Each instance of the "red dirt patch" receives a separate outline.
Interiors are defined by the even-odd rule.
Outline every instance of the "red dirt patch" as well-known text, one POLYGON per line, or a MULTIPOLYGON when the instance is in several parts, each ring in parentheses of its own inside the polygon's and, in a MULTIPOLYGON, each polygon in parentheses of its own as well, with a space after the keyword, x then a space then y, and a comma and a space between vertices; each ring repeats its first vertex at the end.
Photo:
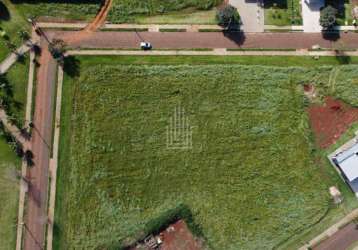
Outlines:
POLYGON ((179 221, 171 225, 165 230, 160 234, 160 236, 163 241, 161 245, 160 250, 198 250, 203 249, 202 243, 198 240, 196 240, 188 228, 186 224, 183 220, 179 220, 179 221))
POLYGON ((200 250, 204 249, 202 241, 194 237, 190 231, 186 224, 183 220, 180 220, 170 225, 158 235, 154 236, 148 237, 157 242, 159 238, 161 242, 158 247, 150 247, 150 244, 144 242, 147 240, 145 240, 137 243, 136 246, 131 247, 130 250, 151 250, 155 249, 160 250, 200 250))
POLYGON ((348 105, 341 101, 333 99, 332 97, 326 97, 324 105, 312 105, 308 110, 312 129, 315 135, 316 141, 318 145, 322 148, 326 148, 331 145, 335 143, 340 136, 355 122, 358 121, 358 108, 354 108, 348 105))

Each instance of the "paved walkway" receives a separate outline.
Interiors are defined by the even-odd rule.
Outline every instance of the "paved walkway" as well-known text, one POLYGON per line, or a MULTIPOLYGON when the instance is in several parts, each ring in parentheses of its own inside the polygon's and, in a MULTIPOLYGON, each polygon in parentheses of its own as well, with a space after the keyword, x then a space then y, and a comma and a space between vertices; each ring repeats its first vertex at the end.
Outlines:
POLYGON ((263 32, 264 30, 264 9, 262 8, 263 4, 263 0, 229 0, 229 4, 237 8, 237 9, 240 14, 241 19, 242 23, 241 29, 245 32, 263 32))
POLYGON ((16 53, 12 52, 0 65, 0 74, 2 74, 8 71, 11 66, 18 60, 19 55, 23 55, 24 54, 30 50, 30 48, 28 45, 24 44, 16 50, 16 53))
MULTIPOLYGON (((339 238, 342 237, 336 234, 340 229, 349 223, 353 220, 358 217, 358 209, 355 209, 338 222, 330 227, 322 233, 310 241, 305 245, 298 249, 301 250, 306 250, 310 248, 308 247, 316 246, 325 239, 329 237, 332 237, 333 242, 335 238, 339 236, 339 238)), ((355 233, 358 234, 357 230, 355 233)), ((321 249, 323 248, 318 248, 321 249)), ((337 250, 339 249, 334 249, 337 250)))
POLYGON ((319 23, 320 13, 320 8, 324 6, 324 0, 301 0, 302 9, 303 29, 304 32, 319 32, 321 31, 321 27, 319 23))
POLYGON ((6 131, 8 131, 18 143, 22 145, 24 150, 26 150, 30 148, 29 141, 23 136, 18 128, 11 122, 10 122, 8 117, 4 109, 0 108, 0 120, 4 126, 6 131))

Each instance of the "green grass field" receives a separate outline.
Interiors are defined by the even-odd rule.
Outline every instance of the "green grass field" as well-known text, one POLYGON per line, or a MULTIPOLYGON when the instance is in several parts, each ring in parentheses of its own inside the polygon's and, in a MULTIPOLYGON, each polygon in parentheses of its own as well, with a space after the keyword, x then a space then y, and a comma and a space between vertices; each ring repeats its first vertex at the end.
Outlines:
POLYGON ((11 148, 6 144, 5 140, 1 134, 0 137, 0 202, 1 203, 0 210, 0 250, 6 250, 15 248, 16 233, 16 224, 18 201, 18 187, 19 183, 14 178, 13 174, 13 169, 20 167, 20 162, 11 148))
POLYGON ((76 1, 75 0, 61 1, 52 0, 48 1, 35 2, 31 1, 15 0, 16 6, 20 13, 25 17, 46 17, 62 19, 83 20, 89 20, 93 19, 100 8, 100 0, 76 1))
MULTIPOLYGON (((25 19, 21 14, 15 5, 9 0, 4 0, 0 6, 0 28, 5 31, 7 36, 10 37, 8 41, 18 46, 22 43, 22 41, 18 34, 19 31, 24 30, 29 30, 30 25, 28 23, 25 19)), ((10 49, 6 45, 6 39, 0 36, 0 61, 6 58, 6 56, 10 53, 10 49)))
MULTIPOLYGON (((210 58, 193 59, 173 57, 167 59, 151 57, 136 61, 136 57, 119 57, 115 60, 107 57, 84 57, 79 60, 80 77, 65 77, 62 119, 59 178, 55 225, 55 249, 79 249, 118 248, 121 244, 130 242, 155 228, 155 223, 164 219, 162 215, 184 203, 193 214, 193 224, 198 225, 195 232, 204 237, 210 248, 217 249, 256 249, 263 246, 270 248, 278 246, 299 232, 303 232, 319 221, 330 210, 327 187, 340 181, 337 176, 322 179, 323 171, 332 171, 328 164, 322 171, 313 161, 316 157, 305 110, 305 102, 302 92, 302 84, 308 82, 314 83, 324 92, 340 97, 353 104, 355 100, 354 95, 343 94, 342 89, 326 85, 333 66, 315 68, 246 66, 221 64, 207 65, 210 58), (189 150, 167 150, 166 145, 166 128, 175 106, 179 104, 185 108, 193 127, 193 148, 189 150), (157 65, 157 61, 163 63, 178 65, 157 65), (188 60, 192 65, 179 65, 188 60), (136 62, 143 65, 124 65, 136 62)), ((341 66, 342 74, 349 74, 352 78, 356 74, 353 66, 341 66)), ((338 85, 358 91, 354 82, 346 81, 338 85)), ((297 63, 301 60, 309 62, 309 58, 291 59, 297 63)), ((347 200, 351 200, 352 195, 348 193, 347 200)))

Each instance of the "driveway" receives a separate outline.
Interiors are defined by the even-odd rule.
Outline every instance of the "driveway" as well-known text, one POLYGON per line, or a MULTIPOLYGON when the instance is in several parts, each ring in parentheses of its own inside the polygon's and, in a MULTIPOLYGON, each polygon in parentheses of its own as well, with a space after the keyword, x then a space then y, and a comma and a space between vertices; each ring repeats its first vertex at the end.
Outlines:
POLYGON ((302 9, 303 27, 303 31, 306 32, 319 32, 321 31, 321 27, 319 23, 320 15, 320 8, 324 6, 324 0, 301 0, 302 9))
POLYGON ((244 32, 263 32, 264 30, 264 11, 262 7, 260 6, 263 6, 263 0, 229 0, 229 4, 237 8, 238 11, 240 15, 242 22, 242 27, 241 27, 244 32))

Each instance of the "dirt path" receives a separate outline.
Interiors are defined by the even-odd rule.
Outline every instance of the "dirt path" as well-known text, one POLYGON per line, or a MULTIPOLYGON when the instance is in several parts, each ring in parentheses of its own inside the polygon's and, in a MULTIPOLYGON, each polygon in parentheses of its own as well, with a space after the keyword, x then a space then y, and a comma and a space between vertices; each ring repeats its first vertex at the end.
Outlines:
POLYGON ((93 32, 100 28, 105 22, 110 9, 112 5, 112 0, 106 0, 102 7, 100 11, 95 18, 84 30, 84 31, 89 32, 93 32))

